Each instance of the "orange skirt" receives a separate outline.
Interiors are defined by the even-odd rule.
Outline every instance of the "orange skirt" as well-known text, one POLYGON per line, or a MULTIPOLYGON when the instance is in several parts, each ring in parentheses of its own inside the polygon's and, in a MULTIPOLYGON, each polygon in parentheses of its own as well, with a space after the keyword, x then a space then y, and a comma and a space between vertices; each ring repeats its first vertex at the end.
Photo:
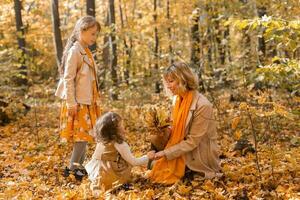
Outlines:
POLYGON ((96 89, 96 85, 94 83, 93 85, 93 89, 94 93, 93 97, 93 103, 90 105, 79 104, 78 109, 77 116, 69 116, 67 110, 66 101, 63 101, 62 103, 60 119, 60 136, 70 142, 86 141, 91 142, 93 141, 92 131, 97 119, 100 115, 101 113, 98 93, 96 89))

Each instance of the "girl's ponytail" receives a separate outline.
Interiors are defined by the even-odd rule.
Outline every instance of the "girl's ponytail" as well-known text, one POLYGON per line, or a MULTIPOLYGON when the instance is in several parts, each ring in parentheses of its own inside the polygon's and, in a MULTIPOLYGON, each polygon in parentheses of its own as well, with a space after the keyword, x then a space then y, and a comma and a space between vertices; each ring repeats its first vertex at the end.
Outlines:
POLYGON ((67 55, 69 50, 73 45, 76 41, 77 39, 75 31, 73 31, 71 35, 67 41, 67 43, 64 49, 62 58, 61 65, 59 67, 59 73, 61 77, 63 76, 65 67, 65 63, 67 58, 67 55))

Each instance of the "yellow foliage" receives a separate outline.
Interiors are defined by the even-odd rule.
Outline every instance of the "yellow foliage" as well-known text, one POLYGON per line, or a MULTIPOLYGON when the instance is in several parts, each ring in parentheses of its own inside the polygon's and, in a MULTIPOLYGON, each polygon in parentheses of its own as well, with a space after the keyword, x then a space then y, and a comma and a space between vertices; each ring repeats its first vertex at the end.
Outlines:
POLYGON ((239 140, 241 138, 242 134, 241 130, 236 130, 234 133, 234 138, 235 140, 239 140))
POLYGON ((211 180, 206 180, 203 186, 202 187, 203 189, 209 192, 212 192, 213 193, 215 189, 215 187, 213 183, 212 184, 211 180))
POLYGON ((192 187, 191 186, 179 185, 178 188, 178 193, 184 195, 188 194, 192 189, 192 187))
POLYGON ((147 189, 146 191, 145 189, 142 199, 153 199, 153 198, 155 195, 155 193, 153 189, 147 189))
POLYGON ((247 103, 243 102, 241 104, 240 102, 239 109, 244 110, 246 110, 248 107, 247 103))
POLYGON ((170 125, 170 120, 168 110, 167 110, 163 107, 153 106, 149 106, 144 112, 144 119, 147 126, 151 131, 154 131, 161 132, 162 129, 170 125))
POLYGON ((236 117, 234 118, 233 119, 231 125, 232 129, 236 129, 236 128, 238 125, 240 121, 240 117, 236 117))

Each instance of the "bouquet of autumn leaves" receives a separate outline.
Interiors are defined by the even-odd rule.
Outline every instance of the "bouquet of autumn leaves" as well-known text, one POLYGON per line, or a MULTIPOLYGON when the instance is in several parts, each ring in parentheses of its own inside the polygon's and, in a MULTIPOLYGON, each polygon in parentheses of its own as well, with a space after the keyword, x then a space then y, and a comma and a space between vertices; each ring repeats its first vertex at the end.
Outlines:
POLYGON ((169 112, 162 105, 161 107, 155 106, 150 106, 146 111, 144 117, 147 128, 150 133, 150 138, 151 146, 153 150, 160 151, 164 149, 169 139, 171 132, 170 126, 171 122, 170 121, 169 112))

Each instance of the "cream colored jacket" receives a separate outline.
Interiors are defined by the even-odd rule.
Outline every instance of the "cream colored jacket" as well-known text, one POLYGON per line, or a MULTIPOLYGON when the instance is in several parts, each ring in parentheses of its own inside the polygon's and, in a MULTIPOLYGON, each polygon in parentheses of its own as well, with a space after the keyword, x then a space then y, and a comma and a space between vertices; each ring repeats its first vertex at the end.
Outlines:
POLYGON ((87 55, 84 49, 78 41, 76 41, 69 51, 67 57, 65 64, 64 76, 60 79, 55 95, 61 98, 66 100, 67 107, 71 107, 78 104, 82 104, 91 105, 92 97, 92 81, 95 80, 93 73, 92 64, 87 55))
POLYGON ((171 160, 184 154, 186 162, 186 166, 190 169, 194 171, 201 172, 205 174, 205 178, 212 178, 221 175, 219 172, 221 171, 219 156, 219 148, 217 142, 216 122, 213 115, 213 110, 212 105, 207 99, 207 98, 195 91, 195 93, 186 122, 185 131, 185 136, 184 140, 177 144, 164 150, 164 152, 168 160, 171 160))

